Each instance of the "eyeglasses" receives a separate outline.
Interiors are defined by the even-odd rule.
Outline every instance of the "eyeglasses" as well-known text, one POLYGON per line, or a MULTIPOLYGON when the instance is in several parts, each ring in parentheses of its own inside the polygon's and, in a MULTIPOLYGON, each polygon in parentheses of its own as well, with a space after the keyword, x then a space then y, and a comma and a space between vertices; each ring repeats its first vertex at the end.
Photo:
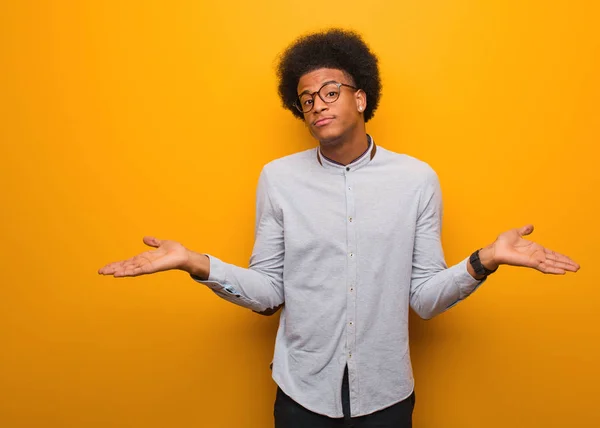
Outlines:
POLYGON ((326 82, 318 91, 311 93, 302 93, 293 104, 301 113, 307 113, 311 111, 314 105, 314 98, 317 94, 322 101, 329 104, 338 100, 341 91, 341 87, 344 86, 351 88, 357 91, 360 89, 350 85, 336 82, 326 82))

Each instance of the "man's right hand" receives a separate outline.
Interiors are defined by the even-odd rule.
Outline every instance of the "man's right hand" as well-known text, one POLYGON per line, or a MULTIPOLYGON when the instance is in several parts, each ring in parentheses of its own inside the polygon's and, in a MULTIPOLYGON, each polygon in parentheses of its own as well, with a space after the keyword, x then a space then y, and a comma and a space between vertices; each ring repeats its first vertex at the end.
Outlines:
POLYGON ((157 249, 155 250, 147 251, 126 260, 111 263, 99 269, 98 273, 104 275, 111 275, 118 277, 136 276, 164 271, 174 269, 179 269, 195 275, 201 278, 208 278, 210 267, 208 256, 192 252, 187 249, 181 244, 175 241, 167 240, 160 240, 154 237, 145 236, 142 241, 146 244, 157 249))

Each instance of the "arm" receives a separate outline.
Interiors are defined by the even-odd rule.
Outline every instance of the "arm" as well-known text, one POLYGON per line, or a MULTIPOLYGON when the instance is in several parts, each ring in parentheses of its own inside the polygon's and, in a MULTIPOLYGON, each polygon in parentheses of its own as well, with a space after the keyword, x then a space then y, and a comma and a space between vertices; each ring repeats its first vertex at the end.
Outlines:
MULTIPOLYGON (((487 277, 477 275, 468 258, 449 268, 445 264, 441 241, 442 201, 439 181, 435 172, 431 169, 428 182, 421 196, 415 238, 410 296, 411 307, 424 319, 429 319, 451 307, 471 294, 485 281, 487 277)), ((533 232, 533 225, 527 225, 520 228, 511 229, 499 235, 493 243, 482 248, 479 253, 481 263, 489 270, 495 270, 501 265, 508 265, 533 268, 548 274, 562 274, 579 271, 580 266, 568 257, 543 247, 536 243, 522 238, 533 232)))
POLYGON ((429 168, 426 182, 420 196, 414 243, 410 292, 410 305, 421 318, 429 319, 451 307, 468 296, 483 283, 486 279, 479 280, 473 277, 468 270, 468 258, 449 268, 447 267, 441 242, 441 231, 443 210, 440 184, 437 175, 433 170, 429 168))
POLYGON ((146 251, 128 259, 110 263, 99 269, 98 273, 102 275, 111 275, 117 278, 145 275, 174 269, 185 270, 197 281, 205 284, 222 298, 265 315, 269 315, 277 311, 283 304, 283 267, 284 253, 283 218, 281 213, 272 202, 269 193, 266 175, 263 168, 260 177, 257 194, 257 210, 255 234, 255 243, 249 269, 245 269, 223 262, 215 257, 190 251, 178 242, 170 240, 161 240, 152 236, 144 236, 143 242, 156 250, 146 251))
POLYGON ((265 315, 274 314, 284 303, 283 280, 284 245, 283 224, 283 218, 280 211, 273 203, 266 171, 264 168, 260 175, 257 191, 255 235, 255 241, 248 270, 235 265, 226 263, 211 255, 189 252, 188 261, 182 266, 182 270, 188 272, 193 279, 207 286, 216 294, 226 300, 265 315))

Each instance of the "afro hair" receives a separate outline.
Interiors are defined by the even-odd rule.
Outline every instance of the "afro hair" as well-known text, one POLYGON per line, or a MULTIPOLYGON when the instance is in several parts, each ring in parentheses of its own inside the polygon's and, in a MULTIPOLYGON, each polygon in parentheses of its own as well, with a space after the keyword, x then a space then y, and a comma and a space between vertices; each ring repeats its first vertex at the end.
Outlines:
POLYGON ((303 114, 296 109, 293 104, 297 99, 297 86, 300 78, 305 74, 320 68, 330 68, 342 70, 352 78, 355 86, 363 90, 367 97, 367 105, 364 115, 365 122, 371 119, 379 103, 381 92, 381 84, 378 66, 378 59, 371 51, 360 35, 353 31, 334 28, 327 30, 302 36, 296 40, 281 54, 277 68, 278 86, 278 91, 284 107, 290 110, 298 119, 304 119, 303 114))

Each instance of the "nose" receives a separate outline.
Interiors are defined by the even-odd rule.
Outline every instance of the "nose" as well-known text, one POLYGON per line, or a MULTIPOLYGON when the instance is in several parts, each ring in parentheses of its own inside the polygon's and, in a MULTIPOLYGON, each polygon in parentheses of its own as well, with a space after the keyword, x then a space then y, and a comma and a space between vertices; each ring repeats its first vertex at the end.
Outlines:
POLYGON ((318 114, 319 113, 324 110, 328 110, 328 104, 323 101, 317 94, 314 98, 313 105, 313 112, 318 114))

